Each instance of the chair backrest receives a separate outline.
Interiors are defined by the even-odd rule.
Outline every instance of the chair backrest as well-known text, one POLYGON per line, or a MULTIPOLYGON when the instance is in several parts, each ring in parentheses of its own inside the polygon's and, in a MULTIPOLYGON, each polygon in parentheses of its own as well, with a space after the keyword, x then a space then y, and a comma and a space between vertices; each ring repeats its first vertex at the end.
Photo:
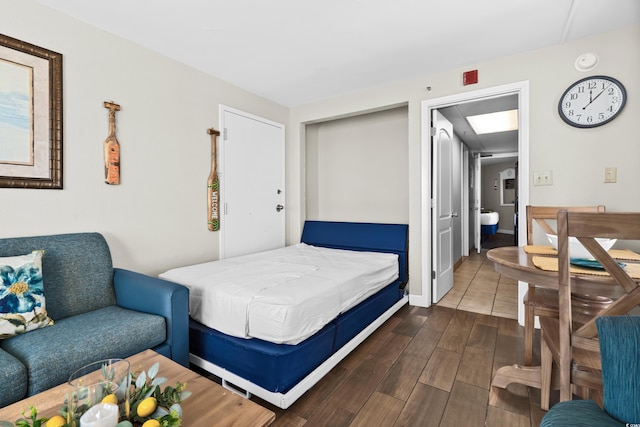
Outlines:
POLYGON ((596 319, 602 363, 602 370, 604 393, 604 408, 607 413, 627 425, 636 425, 640 423, 640 362, 640 316, 604 316, 596 319))
MULTIPOLYGON (((596 316, 617 316, 626 314, 640 303, 640 288, 635 281, 615 259, 596 242, 595 238, 614 238, 620 240, 640 240, 640 213, 598 213, 570 212, 563 210, 558 213, 557 221, 558 229, 558 251, 559 283, 558 292, 559 304, 557 361, 560 373, 561 400, 570 398, 571 383, 598 390, 602 388, 602 375, 577 368, 581 366, 597 371, 601 370, 601 361, 599 343, 597 335, 596 316), (573 323, 572 304, 572 277, 569 253, 569 236, 576 237, 611 276, 599 281, 601 287, 609 289, 614 285, 624 290, 621 296, 597 314, 573 323)), ((628 271, 635 270, 631 264, 628 271)), ((597 290, 591 295, 599 295, 597 290)))
POLYGON ((574 212, 605 212, 605 205, 585 206, 569 206, 565 207, 553 206, 538 206, 528 205, 526 208, 527 230, 527 245, 534 245, 534 236, 533 227, 534 221, 540 226, 545 233, 550 234, 556 234, 556 230, 549 224, 548 220, 556 221, 558 212, 564 210, 574 212))
MULTIPOLYGON (((570 322, 564 325, 570 328, 571 322, 571 307, 570 303, 571 291, 570 276, 569 237, 576 237, 581 244, 587 249, 625 293, 599 314, 600 316, 611 315, 624 315, 640 304, 640 288, 636 282, 640 277, 632 278, 629 273, 638 266, 630 264, 628 269, 616 260, 596 242, 595 238, 610 238, 622 240, 640 241, 640 213, 596 213, 570 212, 565 210, 558 213, 558 249, 560 317, 562 326, 562 316, 570 322), (563 303, 567 311, 563 313, 563 303)), ((597 330, 594 317, 574 332, 581 337, 591 338, 597 336, 597 330)))

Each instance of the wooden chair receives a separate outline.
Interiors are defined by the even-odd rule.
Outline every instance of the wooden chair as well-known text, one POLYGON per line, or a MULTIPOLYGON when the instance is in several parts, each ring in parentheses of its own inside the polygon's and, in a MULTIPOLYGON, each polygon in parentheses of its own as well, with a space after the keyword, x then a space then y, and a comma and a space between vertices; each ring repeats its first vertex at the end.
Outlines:
POLYGON ((545 317, 540 319, 541 327, 541 381, 542 407, 548 407, 552 368, 554 361, 558 371, 561 402, 571 400, 574 390, 583 397, 592 398, 602 406, 602 382, 600 352, 596 323, 596 318, 602 316, 618 316, 627 314, 640 304, 640 288, 636 282, 640 274, 640 264, 630 262, 623 268, 594 239, 598 237, 622 240, 640 240, 640 213, 590 213, 559 211, 558 220, 559 311, 558 318, 545 317), (621 296, 615 299, 610 305, 595 316, 580 314, 576 305, 572 305, 572 293, 576 294, 580 291, 573 286, 570 273, 569 236, 575 236, 604 268, 609 275, 608 280, 599 282, 603 292, 610 292, 612 287, 619 291, 621 296), (584 390, 589 390, 589 394, 584 394, 584 390))
POLYGON ((592 400, 577 400, 561 402, 549 410, 540 423, 540 427, 588 426, 599 427, 607 426, 636 425, 640 423, 640 364, 640 316, 603 316, 596 319, 602 363, 603 389, 604 397, 602 408, 592 400))
MULTIPOLYGON (((533 339, 535 324, 535 316, 558 318, 558 296, 557 291, 546 288, 540 288, 530 283, 527 292, 524 297, 523 302, 525 309, 524 327, 525 329, 525 341, 524 366, 532 366, 533 350, 533 339)), ((527 245, 534 245, 534 228, 533 230, 534 221, 545 233, 552 234, 556 234, 556 230, 546 221, 551 220, 555 221, 560 210, 580 212, 604 212, 606 207, 602 205, 594 206, 560 207, 548 206, 534 206, 528 205, 526 209, 527 231, 527 245)))

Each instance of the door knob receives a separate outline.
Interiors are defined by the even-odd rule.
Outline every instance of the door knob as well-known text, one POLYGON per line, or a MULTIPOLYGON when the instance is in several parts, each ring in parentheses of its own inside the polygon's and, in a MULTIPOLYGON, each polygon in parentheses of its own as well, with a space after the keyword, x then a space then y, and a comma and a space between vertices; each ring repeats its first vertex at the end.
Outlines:
POLYGON ((279 203, 276 207, 276 211, 279 212, 284 209, 284 206, 280 204, 279 203))
POLYGON ((460 215, 456 212, 452 212, 451 215, 453 217, 457 217, 460 215))

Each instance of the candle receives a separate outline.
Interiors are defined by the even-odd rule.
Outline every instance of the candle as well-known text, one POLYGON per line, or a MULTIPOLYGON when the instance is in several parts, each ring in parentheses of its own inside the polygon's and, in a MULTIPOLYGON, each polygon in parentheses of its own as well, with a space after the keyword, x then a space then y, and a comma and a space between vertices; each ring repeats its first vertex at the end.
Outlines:
POLYGON ((85 412, 80 419, 80 427, 115 427, 118 423, 118 406, 110 403, 101 403, 95 405, 85 412))

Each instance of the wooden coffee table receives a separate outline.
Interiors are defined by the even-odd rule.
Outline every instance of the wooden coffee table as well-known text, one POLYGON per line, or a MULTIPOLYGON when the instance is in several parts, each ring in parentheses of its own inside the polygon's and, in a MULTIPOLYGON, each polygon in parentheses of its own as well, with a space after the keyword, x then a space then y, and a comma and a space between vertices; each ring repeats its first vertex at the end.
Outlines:
MULTIPOLYGON (((183 411, 182 425, 186 427, 203 427, 236 425, 241 426, 267 426, 275 420, 275 413, 255 403, 225 389, 218 384, 149 349, 128 358, 130 362, 132 372, 147 371, 154 363, 159 362, 160 368, 158 375, 169 380, 164 384, 173 386, 177 382, 186 383, 186 390, 191 391, 191 395, 181 403, 183 411)), ((29 415, 28 406, 36 406, 39 418, 55 416, 59 407, 63 404, 65 394, 71 386, 63 384, 0 409, 0 421, 8 421, 13 422, 22 416, 22 411, 29 415)))

